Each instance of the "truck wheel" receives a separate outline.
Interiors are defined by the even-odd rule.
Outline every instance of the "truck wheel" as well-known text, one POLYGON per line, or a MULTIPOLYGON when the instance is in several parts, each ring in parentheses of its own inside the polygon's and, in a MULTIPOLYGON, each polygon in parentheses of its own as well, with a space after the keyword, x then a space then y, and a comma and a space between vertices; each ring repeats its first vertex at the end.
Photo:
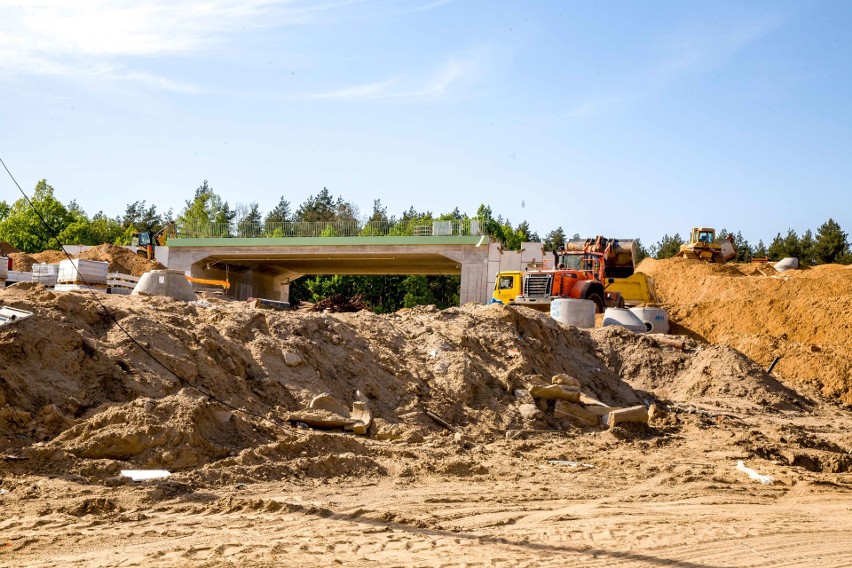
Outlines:
POLYGON ((603 299, 598 292, 592 292, 587 295, 586 299, 594 302, 596 306, 596 313, 603 313, 605 308, 605 304, 603 299))

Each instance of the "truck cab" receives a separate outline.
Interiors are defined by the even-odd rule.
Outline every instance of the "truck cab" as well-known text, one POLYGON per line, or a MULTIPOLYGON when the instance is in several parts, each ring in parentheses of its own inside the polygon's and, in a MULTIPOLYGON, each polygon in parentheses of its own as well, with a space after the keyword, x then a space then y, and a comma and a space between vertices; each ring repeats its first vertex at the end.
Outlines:
POLYGON ((507 271, 498 273, 492 297, 491 303, 500 303, 506 305, 514 302, 515 298, 521 294, 522 273, 519 271, 507 271))

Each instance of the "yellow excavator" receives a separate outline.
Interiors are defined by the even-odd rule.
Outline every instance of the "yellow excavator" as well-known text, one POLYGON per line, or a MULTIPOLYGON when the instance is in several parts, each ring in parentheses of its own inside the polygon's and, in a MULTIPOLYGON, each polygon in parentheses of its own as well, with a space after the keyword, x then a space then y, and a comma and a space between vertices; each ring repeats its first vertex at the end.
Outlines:
POLYGON ((711 228, 693 228, 690 237, 690 242, 681 245, 679 252, 675 255, 691 259, 700 260, 708 262, 723 263, 728 261, 736 257, 736 250, 733 243, 733 237, 729 235, 719 241, 716 238, 715 229, 711 228))
POLYGON ((156 246, 166 246, 168 238, 176 235, 175 224, 170 222, 157 232, 149 231, 134 233, 131 242, 131 246, 136 247, 136 254, 151 260, 155 260, 156 246))

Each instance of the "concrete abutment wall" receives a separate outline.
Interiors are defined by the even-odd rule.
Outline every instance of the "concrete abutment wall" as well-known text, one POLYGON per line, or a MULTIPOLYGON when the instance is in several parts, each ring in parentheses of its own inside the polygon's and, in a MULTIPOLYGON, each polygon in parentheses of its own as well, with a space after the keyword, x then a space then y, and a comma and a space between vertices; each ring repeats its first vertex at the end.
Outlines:
POLYGON ((306 274, 456 274, 461 276, 460 303, 488 303, 495 278, 491 273, 496 263, 489 263, 489 250, 497 245, 481 238, 459 237, 443 239, 432 237, 400 239, 402 243, 387 242, 389 238, 356 239, 331 237, 318 239, 321 243, 300 244, 294 241, 307 239, 273 239, 282 242, 264 243, 257 239, 196 239, 191 243, 169 243, 169 267, 197 278, 227 280, 232 284, 228 295, 239 300, 255 297, 288 302, 290 282, 306 274), (370 241, 365 243, 350 244, 349 241, 370 241))

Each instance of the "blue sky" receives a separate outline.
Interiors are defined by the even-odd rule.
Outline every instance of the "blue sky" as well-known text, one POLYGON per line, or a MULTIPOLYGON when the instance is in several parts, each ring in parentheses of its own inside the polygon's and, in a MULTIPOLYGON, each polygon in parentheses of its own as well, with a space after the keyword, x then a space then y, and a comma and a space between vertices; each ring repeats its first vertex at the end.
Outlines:
MULTIPOLYGON (((139 199, 178 211, 204 179, 231 204, 255 201, 267 212, 283 195, 295 206, 324 187, 356 204, 365 217, 377 198, 395 215, 413 206, 418 211, 475 213, 482 202, 514 223, 525 220, 542 236, 559 225, 569 234, 641 237, 646 244, 698 225, 739 230, 751 241, 770 240, 778 231, 815 229, 831 216, 852 234, 852 4, 845 2, 514 2, 444 0, 332 0, 315 2, 259 0, 126 1, 78 0, 71 2, 0 0, 0 154, 27 191, 45 177, 65 203, 74 198, 89 213, 121 214, 126 204, 139 199)), ((0 198, 11 202, 19 196, 10 181, 0 181, 0 198)))

